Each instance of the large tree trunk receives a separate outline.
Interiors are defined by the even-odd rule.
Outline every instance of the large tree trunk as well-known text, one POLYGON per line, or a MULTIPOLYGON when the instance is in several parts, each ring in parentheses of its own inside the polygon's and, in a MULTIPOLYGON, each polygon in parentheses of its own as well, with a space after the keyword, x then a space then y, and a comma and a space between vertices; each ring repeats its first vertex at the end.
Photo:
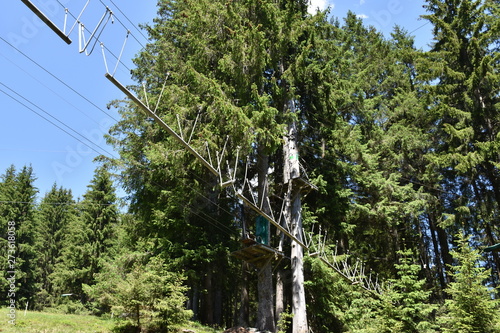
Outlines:
MULTIPOLYGON (((276 285, 275 308, 275 315, 276 323, 277 325, 285 308, 285 272, 283 268, 278 268, 276 276, 276 285)), ((283 251, 284 235, 282 232, 280 232, 281 236, 280 242, 278 248, 281 253, 283 251)), ((277 326, 277 329, 281 329, 281 328, 277 326)))
POLYGON ((198 321, 199 319, 199 290, 198 286, 194 286, 193 288, 192 295, 191 307, 190 307, 193 312, 193 320, 198 321))
MULTIPOLYGON (((276 324, 278 325, 280 319, 282 314, 284 311, 285 304, 284 291, 284 272, 281 268, 277 271, 276 278, 276 291, 275 310, 276 324)), ((276 328, 280 329, 280 326, 276 328)))
MULTIPOLYGON (((300 169, 297 145, 297 130, 295 122, 289 125, 287 134, 284 138, 284 184, 288 183, 289 187, 287 194, 286 210, 285 215, 292 225, 292 230, 293 234, 298 240, 302 241, 303 229, 301 215, 301 195, 300 190, 294 180, 300 177, 300 169)), ((293 333, 307 333, 308 329, 304 283, 303 258, 303 247, 292 239, 291 250, 292 280, 292 295, 293 333)), ((289 112, 294 113, 295 109, 294 102, 289 100, 288 106, 289 112)))
MULTIPOLYGON (((493 202, 492 204, 493 199, 488 200, 487 195, 481 188, 477 180, 473 182, 474 193, 476 198, 483 198, 483 201, 486 201, 485 210, 486 210, 485 214, 495 210, 493 202)), ((491 228, 491 223, 487 221, 483 222, 485 235, 487 241, 486 245, 493 245, 497 243, 491 228)), ((493 251, 492 253, 493 261, 495 265, 495 269, 499 278, 500 278, 500 259, 497 252, 493 251)), ((495 196, 495 201, 498 207, 500 207, 500 195, 497 190, 494 190, 495 196)), ((494 188, 497 186, 493 186, 494 188)))
POLYGON ((215 295, 214 316, 214 322, 218 327, 222 326, 223 320, 223 297, 222 286, 218 284, 215 291, 215 295))
POLYGON ((431 238, 433 245, 435 265, 436 265, 437 269, 438 276, 441 287, 442 290, 446 288, 446 282, 445 271, 443 266, 443 262, 437 238, 437 228, 435 224, 434 213, 429 212, 427 215, 427 220, 428 220, 431 238))
MULTIPOLYGON (((292 308, 293 318, 293 333, 307 333, 308 329, 304 283, 303 258, 303 247, 296 242, 292 240, 292 245, 291 256, 292 262, 293 284, 292 308)), ((294 227, 294 236, 302 241, 301 201, 299 193, 296 193, 292 201, 291 209, 292 207, 292 224, 294 227)))
POLYGON ((247 327, 249 324, 249 304, 248 281, 248 263, 244 261, 242 263, 242 274, 241 285, 240 304, 238 318, 237 322, 239 326, 247 327))
MULTIPOLYGON (((444 265, 443 269, 444 268, 452 266, 453 262, 453 258, 450 252, 449 244, 448 239, 448 235, 445 229, 444 230, 441 226, 437 225, 436 228, 439 243, 441 251, 441 253, 444 265)), ((448 275, 446 268, 444 277, 446 280, 446 284, 447 284, 451 282, 451 277, 452 276, 448 275)))
POLYGON ((212 276, 212 272, 209 268, 205 277, 205 285, 204 283, 205 290, 203 306, 204 314, 204 323, 208 325, 214 325, 214 304, 213 295, 212 276))
MULTIPOLYGON (((273 290, 272 267, 271 263, 269 263, 261 269, 258 275, 258 304, 257 321, 256 325, 258 329, 273 332, 275 331, 275 325, 273 303, 273 290)), ((263 211, 267 214, 271 216, 271 209, 268 202, 268 181, 269 157, 260 144, 258 147, 257 161, 258 177, 258 199, 263 211)), ((270 244, 270 233, 268 233, 266 244, 270 244)), ((266 230, 270 230, 270 225, 268 225, 266 230)))
POLYGON ((272 264, 268 264, 263 268, 262 268, 258 275, 258 302, 257 325, 256 325, 259 330, 266 331, 275 332, 275 327, 273 305, 273 294, 272 271, 272 264))
MULTIPOLYGON (((491 229, 491 225, 489 223, 485 223, 485 228, 486 238, 488 241, 490 245, 495 245, 497 242, 494 237, 491 229)), ((498 253, 495 251, 492 252, 493 259, 495 264, 498 277, 500 278, 500 259, 498 253)))

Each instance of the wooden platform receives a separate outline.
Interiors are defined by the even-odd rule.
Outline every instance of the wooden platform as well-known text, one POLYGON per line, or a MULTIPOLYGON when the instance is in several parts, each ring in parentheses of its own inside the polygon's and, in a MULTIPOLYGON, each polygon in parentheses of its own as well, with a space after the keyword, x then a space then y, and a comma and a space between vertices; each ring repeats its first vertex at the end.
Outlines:
POLYGON ((311 183, 306 179, 301 177, 296 177, 298 178, 293 178, 292 181, 293 181, 295 186, 299 189, 301 193, 307 193, 313 190, 317 191, 318 189, 316 186, 311 183))
POLYGON ((273 248, 263 244, 258 243, 252 240, 253 241, 244 240, 243 243, 251 243, 251 245, 246 246, 239 250, 231 253, 231 255, 237 258, 245 261, 259 268, 265 267, 269 263, 274 260, 281 260, 284 255, 282 252, 278 251, 273 248))

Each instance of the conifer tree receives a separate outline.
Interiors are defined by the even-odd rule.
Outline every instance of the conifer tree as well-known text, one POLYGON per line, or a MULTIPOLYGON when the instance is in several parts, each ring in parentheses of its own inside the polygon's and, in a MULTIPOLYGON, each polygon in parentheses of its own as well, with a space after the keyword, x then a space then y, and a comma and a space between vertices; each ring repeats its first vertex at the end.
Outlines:
MULTIPOLYGON (((414 248, 421 244, 425 244, 419 218, 424 202, 415 183, 421 183, 426 165, 423 156, 429 144, 428 123, 422 97, 423 91, 415 69, 418 53, 413 44, 413 39, 402 29, 397 26, 390 41, 372 28, 363 26, 361 19, 349 12, 343 26, 335 22, 314 33, 317 38, 302 58, 306 65, 297 74, 305 78, 303 85, 299 85, 299 94, 307 105, 301 114, 309 128, 302 133, 308 165, 312 167, 320 189, 319 193, 310 193, 305 201, 337 245, 340 253, 350 252, 368 258, 369 265, 378 272, 390 277, 393 273, 393 261, 397 259, 396 252, 405 247, 414 248), (388 260, 372 260, 375 258, 391 258, 388 260)), ((424 254, 427 250, 422 246, 419 250, 424 254)))
POLYGON ((436 304, 431 304, 430 299, 431 291, 426 289, 426 280, 418 278, 422 267, 414 262, 414 256, 411 250, 397 253, 401 256, 400 263, 396 264, 397 273, 397 277, 385 281, 387 288, 380 296, 380 303, 377 309, 378 323, 377 331, 380 332, 394 333, 398 332, 405 333, 416 333, 435 332, 438 327, 434 324, 433 313, 437 308, 436 304))
MULTIPOLYGON (((456 221, 465 221, 463 226, 468 234, 471 230, 482 230, 477 239, 491 245, 498 242, 498 231, 492 223, 499 209, 500 197, 500 179, 498 175, 498 164, 500 160, 498 149, 499 98, 500 88, 497 83, 499 79, 498 40, 500 25, 498 18, 500 11, 498 1, 460 0, 454 1, 428 0, 426 7, 430 14, 423 16, 434 25, 434 41, 431 51, 426 54, 421 73, 429 82, 429 112, 436 115, 435 142, 434 153, 427 158, 433 163, 442 175, 442 206, 447 219, 441 225, 445 227, 438 235, 446 264, 451 264, 451 257, 448 252, 447 245, 452 235, 462 228, 456 221), (471 205, 478 208, 471 210, 471 205)), ((500 264, 498 256, 494 255, 495 267, 500 264)))
MULTIPOLYGON (((303 33, 303 23, 307 15, 307 3, 303 1, 229 1, 205 1, 191 2, 161 1, 155 25, 147 28, 153 41, 135 61, 139 65, 133 76, 140 82, 145 82, 145 94, 149 100, 155 100, 166 84, 157 112, 168 124, 177 123, 176 114, 189 131, 197 118, 197 128, 189 144, 200 151, 206 151, 205 144, 211 149, 221 150, 228 138, 227 151, 234 156, 237 146, 241 146, 240 156, 249 155, 253 170, 258 169, 259 176, 258 195, 261 202, 267 203, 268 187, 276 182, 277 177, 268 171, 283 161, 275 155, 285 132, 284 112, 288 101, 294 98, 293 79, 288 73, 303 33)), ((207 193, 209 197, 222 198, 210 193, 217 182, 197 165, 190 156, 179 150, 166 135, 139 116, 133 115, 133 106, 122 111, 126 118, 114 130, 114 136, 127 135, 131 140, 122 141, 121 150, 129 165, 123 177, 139 210, 144 214, 144 223, 157 223, 163 227, 158 242, 175 239, 172 230, 181 228, 186 232, 192 231, 184 225, 194 224, 193 210, 189 204, 201 197, 198 192, 207 193), (153 200, 150 205, 142 199, 162 192, 161 199, 166 201, 169 208, 160 210, 159 201, 153 200), (148 175, 133 161, 150 166, 153 173, 148 175), (198 179, 206 179, 207 186, 198 179)), ((260 296, 257 325, 261 329, 274 330, 272 269, 269 265, 259 276, 259 292, 260 296)), ((220 248, 212 238, 207 240, 211 247, 220 248)), ((211 271, 206 271, 206 283, 210 282, 211 271)), ((272 207, 263 207, 268 212, 272 207)), ((143 230, 152 230, 147 225, 143 230)), ((194 252, 205 250, 201 247, 194 252)))
POLYGON ((496 290, 492 289, 485 285, 485 281, 490 277, 490 271, 480 266, 479 261, 482 259, 477 250, 474 250, 470 247, 468 237, 464 234, 458 235, 458 247, 456 251, 451 252, 457 264, 450 268, 453 279, 446 291, 451 297, 445 301, 445 312, 438 318, 445 333, 470 333, 474 332, 485 333, 499 332, 498 325, 498 300, 495 300, 496 290))
POLYGON ((105 259, 109 246, 112 242, 113 230, 117 223, 118 217, 117 199, 111 175, 103 166, 96 169, 95 173, 82 202, 82 220, 88 229, 88 241, 91 247, 91 262, 89 274, 89 278, 93 280, 93 275, 98 272, 101 264, 101 260, 105 259))
POLYGON ((39 206, 38 215, 39 226, 38 231, 38 256, 37 265, 39 270, 40 288, 37 297, 37 307, 40 308, 56 304, 58 296, 54 289, 52 273, 53 273, 57 264, 61 261, 64 248, 64 239, 73 231, 69 228, 77 217, 77 212, 75 203, 71 191, 61 187, 59 188, 54 184, 51 189, 42 199, 39 206))
POLYGON ((168 332, 172 325, 185 323, 193 313, 184 309, 184 305, 187 300, 186 293, 186 287, 182 285, 184 277, 181 273, 168 270, 168 266, 160 256, 149 258, 147 253, 132 252, 127 248, 122 247, 116 257, 103 264, 103 268, 96 276, 96 284, 91 286, 84 284, 84 291, 88 295, 96 308, 102 311, 112 311, 115 315, 126 318, 124 327, 154 332, 168 332))
MULTIPOLYGON (((9 262, 5 260, 2 265, 4 275, 9 271, 15 270, 15 279, 16 287, 15 297, 18 306, 24 306, 24 304, 31 301, 31 307, 37 289, 36 248, 36 233, 37 227, 35 213, 35 202, 37 190, 34 185, 35 178, 32 167, 24 166, 21 170, 17 172, 14 166, 10 166, 2 177, 0 185, 0 220, 2 249, 5 258, 7 258, 8 226, 15 227, 14 254, 11 253, 15 258, 11 269, 6 269, 9 262)), ((7 289, 8 284, 2 278, 2 285, 7 289)), ((6 297, 8 293, 6 289, 2 296, 6 297)))
POLYGON ((98 167, 80 205, 81 212, 77 219, 72 220, 68 225, 68 232, 64 240, 64 247, 60 261, 56 265, 56 269, 52 275, 57 291, 62 294, 70 293, 76 295, 84 304, 88 299, 82 288, 83 284, 91 285, 95 283, 95 276, 100 270, 112 243, 113 231, 118 219, 117 199, 110 173, 103 167, 98 167))

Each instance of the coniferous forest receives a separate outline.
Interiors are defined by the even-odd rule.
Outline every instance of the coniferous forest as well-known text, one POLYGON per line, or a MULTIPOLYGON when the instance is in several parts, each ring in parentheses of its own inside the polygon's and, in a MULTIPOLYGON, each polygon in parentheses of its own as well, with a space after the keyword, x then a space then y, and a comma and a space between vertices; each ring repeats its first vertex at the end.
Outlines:
MULTIPOLYGON (((384 36, 352 13, 343 18, 333 18, 327 13, 308 14, 305 0, 160 0, 154 24, 143 26, 151 41, 136 57, 132 74, 137 85, 131 88, 139 98, 157 106, 156 113, 165 123, 181 127, 185 138, 197 151, 224 151, 236 183, 228 187, 219 187, 219 179, 128 99, 110 102, 122 115, 106 137, 120 157, 116 159, 99 157, 94 177, 82 199, 74 198, 71 190, 55 185, 46 193, 39 193, 34 184, 37 172, 28 166, 11 166, 0 177, 0 236, 2 258, 8 258, 10 226, 16 224, 16 296, 19 306, 33 309, 123 317, 122 331, 133 329, 145 332, 167 332, 172 325, 190 319, 222 329, 239 326, 279 332, 303 332, 292 324, 296 282, 289 253, 295 245, 271 225, 268 246, 282 250, 284 257, 260 267, 230 255, 244 246, 239 240, 255 232, 257 214, 240 200, 231 187, 242 187, 248 179, 256 193, 245 193, 266 204, 268 211, 279 215, 287 189, 283 176, 288 157, 284 152, 290 124, 294 124, 301 175, 314 189, 302 194, 300 213, 305 238, 312 244, 304 253, 303 268, 308 331, 315 332, 500 332, 500 312, 497 290, 500 280, 500 257, 494 246, 500 242, 500 3, 496 0, 426 0, 426 20, 432 24, 434 37, 427 52, 415 47, 412 35, 397 25, 390 36, 384 36), (371 279, 373 291, 354 283, 324 262, 318 252, 351 267, 364 267, 357 272, 371 279), (115 190, 120 185, 127 193, 127 210, 121 209, 115 190)), ((9 306, 9 260, 2 260, 1 298, 4 305, 9 306)))

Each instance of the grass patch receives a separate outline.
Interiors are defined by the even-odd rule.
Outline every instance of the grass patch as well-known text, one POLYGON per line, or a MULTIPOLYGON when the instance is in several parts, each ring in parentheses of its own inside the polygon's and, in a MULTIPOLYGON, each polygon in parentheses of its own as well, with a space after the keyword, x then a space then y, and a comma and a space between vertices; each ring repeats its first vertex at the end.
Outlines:
MULTIPOLYGON (((38 312, 28 311, 24 317, 24 310, 18 310, 16 314, 16 326, 9 324, 8 309, 3 306, 0 310, 0 332, 3 333, 111 333, 118 321, 108 318, 102 318, 90 315, 81 315, 65 314, 46 312, 38 312)), ((175 327, 178 333, 184 330, 191 330, 197 333, 220 333, 224 330, 217 330, 203 326, 197 323, 189 323, 191 324, 175 327)))
POLYGON ((16 314, 15 326, 9 323, 8 310, 3 308, 0 311, 0 332, 5 333, 57 333, 61 332, 74 333, 111 333, 115 323, 113 320, 100 318, 95 316, 85 315, 75 315, 41 312, 28 311, 24 317, 24 311, 18 310, 16 314))

